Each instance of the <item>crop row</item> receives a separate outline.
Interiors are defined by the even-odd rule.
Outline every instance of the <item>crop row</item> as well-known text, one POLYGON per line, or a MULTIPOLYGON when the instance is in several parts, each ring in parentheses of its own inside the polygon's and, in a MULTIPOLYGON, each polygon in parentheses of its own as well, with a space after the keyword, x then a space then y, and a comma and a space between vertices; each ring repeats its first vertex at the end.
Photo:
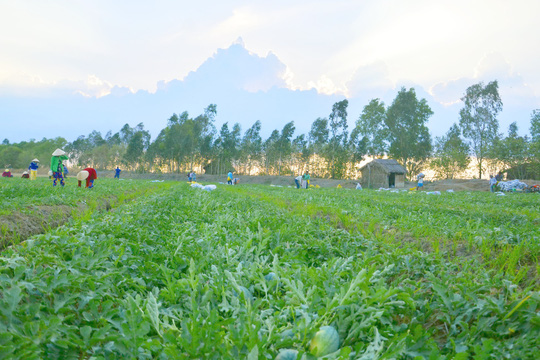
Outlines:
POLYGON ((122 359, 171 359, 274 358, 284 348, 307 352, 314 335, 322 326, 333 326, 339 333, 339 350, 329 357, 344 359, 438 359, 534 358, 540 343, 540 295, 536 292, 523 293, 502 275, 486 272, 476 279, 466 275, 469 269, 428 253, 379 241, 336 226, 324 218, 298 214, 264 199, 254 199, 249 193, 220 187, 209 193, 179 184, 166 193, 148 196, 118 207, 114 212, 94 215, 36 237, 3 252, 0 261, 0 358, 122 359))
POLYGON ((234 191, 250 193, 252 197, 263 198, 287 208, 294 208, 307 214, 318 214, 322 213, 336 217, 342 222, 357 227, 394 234, 399 242, 414 242, 422 249, 428 249, 433 252, 443 252, 461 262, 464 257, 481 261, 485 266, 510 275, 512 281, 528 284, 540 284, 540 198, 535 194, 511 194, 502 198, 489 193, 445 193, 440 196, 434 196, 413 192, 400 193, 368 191, 328 190, 298 191, 259 186, 261 187, 238 188, 234 191))

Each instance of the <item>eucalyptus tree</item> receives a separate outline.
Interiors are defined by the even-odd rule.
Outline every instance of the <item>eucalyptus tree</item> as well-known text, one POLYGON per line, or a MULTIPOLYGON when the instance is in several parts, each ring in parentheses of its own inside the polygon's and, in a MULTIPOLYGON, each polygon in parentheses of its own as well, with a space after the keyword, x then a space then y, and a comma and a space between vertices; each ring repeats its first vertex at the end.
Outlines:
POLYGON ((520 136, 518 133, 518 127, 516 122, 512 122, 509 127, 508 134, 505 138, 496 138, 489 152, 490 157, 494 159, 497 164, 504 169, 498 169, 503 171, 510 170, 515 177, 522 179, 527 175, 527 165, 530 159, 530 144, 527 136, 520 136))
POLYGON ((348 135, 347 114, 348 100, 346 99, 335 103, 329 116, 329 141, 325 154, 330 167, 330 174, 331 178, 340 178, 344 176, 348 160, 348 135))
POLYGON ((285 124, 276 143, 276 150, 278 154, 278 175, 281 175, 282 167, 283 162, 285 162, 290 158, 292 151, 292 137, 294 133, 295 129, 294 122, 292 121, 286 124, 285 124))
POLYGON ((309 150, 311 154, 315 155, 316 160, 315 167, 320 176, 326 175, 325 173, 326 169, 326 166, 321 166, 320 160, 325 158, 323 155, 329 138, 328 119, 324 118, 318 118, 312 123, 308 138, 309 146, 309 150))
POLYGON ((278 144, 280 138, 280 134, 278 130, 273 130, 269 137, 264 141, 263 146, 265 162, 265 169, 266 174, 271 174, 275 164, 278 154, 278 148, 277 144, 278 144))
POLYGON ((389 155, 402 163, 407 169, 409 176, 417 172, 430 155, 432 147, 430 134, 426 125, 429 118, 433 113, 425 99, 418 100, 414 88, 407 89, 401 88, 396 97, 386 111, 385 124, 389 145, 389 155))
POLYGON ((351 133, 351 139, 353 151, 358 158, 360 154, 368 155, 374 157, 382 157, 387 151, 388 146, 387 139, 387 129, 385 125, 386 110, 385 104, 377 98, 371 100, 364 108, 356 122, 355 127, 351 133))
POLYGON ((479 178, 481 178, 485 156, 493 142, 498 137, 498 125, 497 115, 502 109, 503 105, 498 92, 498 82, 495 80, 485 85, 481 82, 467 88, 465 95, 460 99, 464 102, 464 106, 460 111, 460 126, 466 139, 470 142, 473 153, 477 159, 478 173, 479 178))
POLYGON ((312 154, 311 150, 309 146, 309 142, 305 134, 299 134, 292 142, 292 150, 296 160, 296 164, 298 171, 303 172, 307 165, 312 154))
POLYGON ((262 149, 263 145, 261 135, 260 136, 261 128, 261 123, 258 119, 250 128, 246 130, 242 139, 240 149, 241 147, 241 159, 246 169, 246 174, 251 174, 252 165, 260 163, 262 156, 262 149))
POLYGON ((470 150, 468 145, 461 137, 461 130, 456 123, 452 125, 452 126, 444 136, 440 137, 436 137, 435 142, 434 156, 430 162, 430 166, 436 173, 437 177, 451 179, 457 174, 465 170, 468 166, 470 162, 469 154, 470 150))

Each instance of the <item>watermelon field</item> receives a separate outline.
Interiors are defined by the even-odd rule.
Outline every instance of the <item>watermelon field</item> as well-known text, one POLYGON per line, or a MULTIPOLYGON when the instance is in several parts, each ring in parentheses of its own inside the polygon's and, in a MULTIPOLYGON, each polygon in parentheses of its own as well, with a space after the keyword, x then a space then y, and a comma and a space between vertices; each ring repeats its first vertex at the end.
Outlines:
POLYGON ((64 206, 73 211, 61 226, 44 229, 40 235, 16 236, 17 228, 3 229, 4 247, 0 255, 0 359, 422 359, 537 359, 540 354, 540 198, 539 194, 444 193, 437 197, 415 192, 381 192, 369 190, 321 189, 301 190, 260 185, 219 186, 211 193, 179 182, 121 181, 99 179, 94 190, 80 189, 70 183, 63 189, 50 187, 50 183, 0 181, 1 208, 0 219, 34 216, 40 206, 64 206))

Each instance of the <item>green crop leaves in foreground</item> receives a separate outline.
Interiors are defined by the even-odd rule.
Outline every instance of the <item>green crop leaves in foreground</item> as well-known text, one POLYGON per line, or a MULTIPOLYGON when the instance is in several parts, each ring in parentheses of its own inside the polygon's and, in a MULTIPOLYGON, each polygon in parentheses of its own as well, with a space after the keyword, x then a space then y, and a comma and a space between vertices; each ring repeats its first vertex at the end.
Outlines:
MULTIPOLYGON (((337 359, 373 359, 535 358, 539 346, 540 324, 538 317, 540 298, 537 292, 519 290, 504 274, 470 269, 471 264, 458 265, 436 255, 382 241, 384 233, 371 237, 361 235, 323 217, 296 213, 273 202, 272 197, 256 199, 242 191, 219 188, 210 194, 180 184, 166 194, 148 196, 104 214, 99 213, 32 239, 0 254, 0 357, 11 358, 178 359, 275 358, 281 349, 295 349, 300 354, 308 353, 312 337, 324 326, 333 326, 339 334, 339 350, 330 357, 337 359)), ((292 190, 282 189, 272 193, 278 199, 288 199, 292 190)))

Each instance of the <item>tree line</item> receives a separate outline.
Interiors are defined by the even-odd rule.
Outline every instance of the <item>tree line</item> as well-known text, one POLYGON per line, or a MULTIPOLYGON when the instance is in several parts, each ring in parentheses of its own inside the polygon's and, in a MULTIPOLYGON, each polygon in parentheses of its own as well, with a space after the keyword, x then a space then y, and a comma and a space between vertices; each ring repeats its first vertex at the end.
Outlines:
POLYGON ((401 88, 389 106, 377 98, 370 101, 363 109, 350 132, 348 126, 348 100, 336 101, 327 117, 320 117, 314 120, 308 133, 295 136, 295 126, 293 121, 274 131, 264 140, 261 135, 261 122, 257 121, 243 132, 239 124, 224 123, 218 131, 215 125, 217 106, 211 103, 199 116, 192 117, 186 112, 172 115, 154 141, 142 123, 132 127, 127 124, 114 134, 110 131, 103 136, 98 130, 69 142, 62 138, 15 143, 11 144, 6 138, 0 146, 0 163, 15 168, 26 168, 33 158, 49 159, 53 150, 59 147, 68 152, 71 161, 81 167, 91 166, 100 169, 112 169, 118 165, 131 171, 162 173, 179 173, 193 170, 210 174, 225 174, 232 169, 241 174, 290 175, 309 170, 317 176, 335 179, 357 177, 359 163, 367 157, 379 158, 386 157, 394 158, 404 165, 410 177, 422 170, 433 169, 438 178, 453 178, 468 168, 473 156, 475 158, 479 179, 486 168, 507 171, 512 178, 540 177, 540 110, 534 110, 531 115, 530 136, 520 136, 515 122, 511 124, 506 137, 500 133, 497 117, 503 105, 499 95, 497 80, 486 84, 480 83, 470 86, 462 97, 463 106, 456 121, 443 136, 432 139, 426 124, 433 113, 426 100, 418 98, 414 89, 401 88))

